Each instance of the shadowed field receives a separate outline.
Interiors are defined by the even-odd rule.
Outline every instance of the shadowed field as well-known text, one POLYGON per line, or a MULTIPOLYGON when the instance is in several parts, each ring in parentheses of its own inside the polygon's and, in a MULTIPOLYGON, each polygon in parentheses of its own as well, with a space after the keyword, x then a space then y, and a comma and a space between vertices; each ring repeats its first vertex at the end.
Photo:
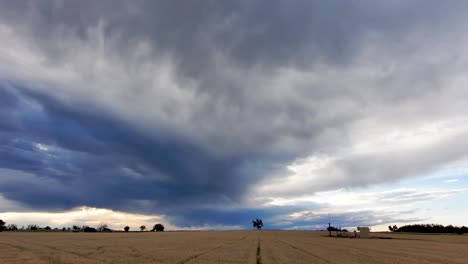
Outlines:
POLYGON ((207 231, 205 232, 169 232, 155 233, 151 232, 133 233, 84 233, 6 232, 0 233, 0 263, 263 263, 426 263, 466 263, 465 251, 468 247, 468 235, 439 235, 393 234, 384 233, 375 235, 381 237, 389 237, 393 239, 366 239, 332 238, 325 237, 326 233, 299 231, 207 231))

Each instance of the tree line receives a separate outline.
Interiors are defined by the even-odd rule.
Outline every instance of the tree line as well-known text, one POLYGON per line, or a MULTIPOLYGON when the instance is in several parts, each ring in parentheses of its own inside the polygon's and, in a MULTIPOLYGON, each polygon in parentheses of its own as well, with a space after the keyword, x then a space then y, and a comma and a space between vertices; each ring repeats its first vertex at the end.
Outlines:
MULTIPOLYGON (((14 224, 5 225, 7 223, 0 219, 0 232, 5 231, 52 231, 75 232, 110 232, 114 231, 110 229, 107 224, 101 224, 96 228, 88 226, 82 226, 74 225, 71 227, 64 227, 60 229, 58 228, 52 228, 49 226, 43 227, 33 224, 29 225, 25 227, 23 226, 19 228, 14 224)), ((153 228, 148 231, 145 225, 141 225, 139 229, 142 232, 146 231, 157 232, 162 232, 165 228, 163 224, 158 223, 153 226, 153 228)), ((252 221, 253 227, 259 230, 263 227, 263 221, 257 218, 257 219, 252 221)), ((125 232, 130 232, 130 226, 126 226, 123 228, 125 232)))
POLYGON ((388 226, 390 232, 407 232, 428 233, 454 233, 461 234, 468 233, 468 227, 465 226, 459 227, 451 225, 445 226, 438 224, 415 224, 411 225, 406 225, 399 227, 395 226, 397 225, 392 226, 388 226))
MULTIPOLYGON (((0 232, 5 231, 52 231, 75 232, 112 232, 113 230, 109 228, 107 224, 101 224, 96 228, 88 226, 82 226, 74 225, 71 227, 64 227, 60 229, 58 228, 52 228, 49 226, 41 227, 37 225, 33 224, 26 226, 18 227, 17 225, 13 224, 6 225, 6 222, 0 219, 0 232)), ((140 226, 140 231, 162 232, 165 228, 163 224, 158 223, 153 226, 153 228, 148 231, 145 225, 140 226)), ((126 233, 130 231, 130 226, 126 226, 123 228, 126 233)))

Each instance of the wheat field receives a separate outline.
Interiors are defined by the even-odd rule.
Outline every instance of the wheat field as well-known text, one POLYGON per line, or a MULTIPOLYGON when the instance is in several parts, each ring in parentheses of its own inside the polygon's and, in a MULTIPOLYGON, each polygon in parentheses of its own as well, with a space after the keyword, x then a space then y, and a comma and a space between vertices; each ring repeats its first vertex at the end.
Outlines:
POLYGON ((0 263, 180 263, 333 263, 468 263, 465 252, 468 248, 468 235, 428 235, 375 233, 376 238, 367 239, 333 238, 326 237, 327 233, 302 231, 271 231, 211 231, 189 232, 164 232, 160 233, 146 232, 112 233, 72 233, 50 232, 0 232, 0 263))

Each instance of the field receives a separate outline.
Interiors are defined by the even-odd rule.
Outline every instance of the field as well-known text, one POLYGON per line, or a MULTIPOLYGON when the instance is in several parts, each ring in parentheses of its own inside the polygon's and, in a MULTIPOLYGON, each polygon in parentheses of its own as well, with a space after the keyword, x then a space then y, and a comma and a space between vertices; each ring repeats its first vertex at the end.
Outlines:
POLYGON ((373 238, 369 239, 329 238, 322 232, 292 231, 204 231, 202 232, 164 232, 160 233, 146 232, 114 233, 6 232, 0 233, 0 263, 181 263, 348 263, 467 263, 468 235, 428 235, 376 233, 374 236, 392 238, 388 239, 373 238))

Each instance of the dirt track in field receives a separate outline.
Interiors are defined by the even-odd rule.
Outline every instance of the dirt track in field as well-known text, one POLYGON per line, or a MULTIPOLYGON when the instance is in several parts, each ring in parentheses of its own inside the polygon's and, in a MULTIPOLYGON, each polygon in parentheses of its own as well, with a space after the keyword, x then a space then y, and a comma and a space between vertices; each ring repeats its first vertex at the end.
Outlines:
POLYGON ((326 233, 301 231, 205 231, 203 232, 172 232, 154 233, 150 232, 112 233, 86 233, 6 232, 0 233, 0 263, 179 263, 250 263, 257 264, 280 263, 467 263, 465 252, 468 247, 468 235, 435 235, 393 234, 383 233, 374 235, 381 237, 390 237, 393 239, 369 239, 327 238, 326 233))

